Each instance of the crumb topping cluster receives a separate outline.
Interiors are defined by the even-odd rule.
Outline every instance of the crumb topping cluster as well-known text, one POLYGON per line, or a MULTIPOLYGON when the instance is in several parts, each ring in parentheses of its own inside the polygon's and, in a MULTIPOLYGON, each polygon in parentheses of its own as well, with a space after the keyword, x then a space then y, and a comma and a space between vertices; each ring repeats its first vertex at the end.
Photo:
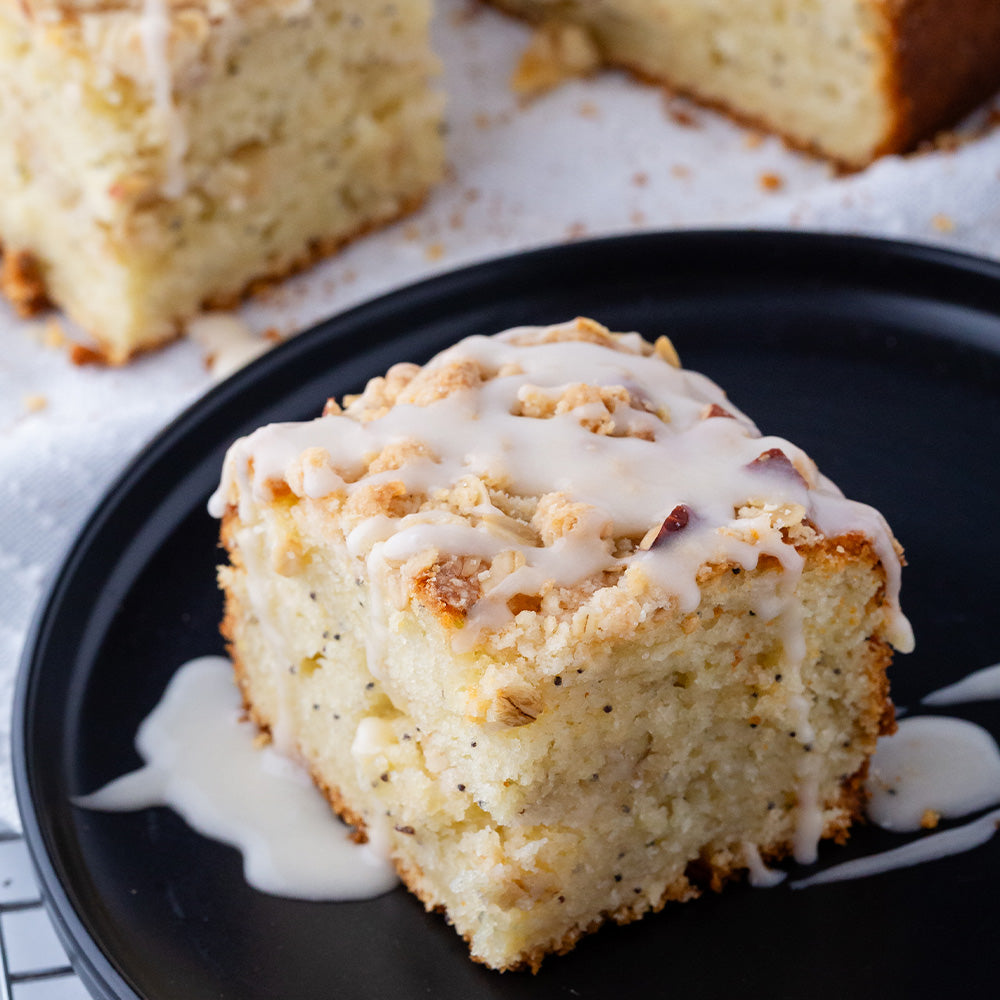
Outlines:
POLYGON ((614 334, 589 319, 554 326, 519 328, 494 337, 469 337, 424 365, 398 364, 341 405, 332 399, 315 422, 267 426, 232 446, 211 510, 220 517, 231 506, 248 522, 256 505, 283 502, 308 505, 341 537, 373 582, 386 581, 386 597, 399 608, 416 601, 454 631, 455 648, 470 648, 486 633, 497 639, 512 623, 533 615, 586 636, 600 630, 625 634, 658 608, 688 613, 698 606, 701 582, 721 565, 752 569, 766 555, 794 582, 804 563, 799 550, 821 538, 860 534, 871 541, 885 569, 891 639, 904 649, 909 643, 907 623, 898 610, 899 550, 878 512, 843 497, 799 448, 781 438, 763 436, 710 379, 683 369, 666 337, 651 344, 635 334, 614 334))

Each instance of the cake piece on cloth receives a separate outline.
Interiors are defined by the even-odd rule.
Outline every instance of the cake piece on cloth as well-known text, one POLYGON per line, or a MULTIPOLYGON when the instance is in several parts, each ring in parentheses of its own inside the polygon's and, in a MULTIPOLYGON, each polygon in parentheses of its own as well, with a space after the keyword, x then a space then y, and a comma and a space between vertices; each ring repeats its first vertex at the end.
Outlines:
POLYGON ((366 0, 0 0, 0 241, 4 250, 2 287, 22 312, 29 313, 51 300, 94 336, 107 360, 115 364, 179 334, 183 322, 203 306, 231 306, 254 282, 284 276, 358 235, 416 207, 442 171, 441 99, 429 84, 438 67, 428 45, 429 0, 371 3, 366 0))
POLYGON ((897 604, 901 552, 878 512, 844 498, 797 446, 777 437, 764 437, 709 378, 681 369, 671 345, 581 321, 465 339, 424 366, 400 364, 312 422, 268 426, 232 445, 212 504, 231 562, 219 571, 227 602, 223 627, 248 708, 279 746, 302 757, 340 815, 390 853, 404 881, 428 907, 442 908, 478 960, 498 969, 536 968, 547 953, 563 952, 607 918, 623 923, 789 852, 811 861, 821 837, 843 838, 860 805, 862 777, 878 736, 894 727, 886 677, 892 645, 908 650, 913 638, 897 604))
POLYGON ((1000 5, 991 0, 785 0, 776 3, 741 0, 489 0, 496 6, 544 26, 569 25, 588 30, 605 60, 725 110, 740 119, 780 133, 793 145, 820 153, 849 168, 863 167, 881 154, 903 152, 955 121, 1000 88, 1000 5))

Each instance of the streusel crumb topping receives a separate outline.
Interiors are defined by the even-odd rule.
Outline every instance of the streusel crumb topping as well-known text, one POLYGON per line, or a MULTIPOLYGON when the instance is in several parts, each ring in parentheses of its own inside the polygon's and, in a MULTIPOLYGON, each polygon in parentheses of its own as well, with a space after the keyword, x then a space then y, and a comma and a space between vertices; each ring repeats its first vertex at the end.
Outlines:
POLYGON ((624 634, 658 611, 689 613, 697 606, 704 574, 727 566, 753 570, 764 557, 780 568, 784 589, 792 588, 804 562, 800 550, 824 538, 855 535, 869 540, 885 570, 887 611, 895 643, 905 649, 912 639, 898 607, 899 550, 882 517, 870 507, 845 499, 802 450, 782 438, 764 437, 712 381, 680 367, 669 339, 650 343, 635 334, 615 334, 589 319, 552 326, 514 329, 494 337, 470 337, 421 366, 399 363, 357 395, 328 403, 323 417, 309 423, 266 427, 232 446, 212 508, 220 516, 230 504, 249 518, 252 505, 270 503, 282 490, 327 524, 396 604, 419 603, 454 632, 453 645, 466 650, 483 641, 502 646, 505 634, 531 628, 624 634))

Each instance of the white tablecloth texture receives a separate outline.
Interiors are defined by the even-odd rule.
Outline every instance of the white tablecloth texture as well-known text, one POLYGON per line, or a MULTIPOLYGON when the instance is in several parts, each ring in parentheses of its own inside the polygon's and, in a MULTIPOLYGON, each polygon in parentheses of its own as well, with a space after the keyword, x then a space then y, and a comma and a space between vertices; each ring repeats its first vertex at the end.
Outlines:
MULTIPOLYGON (((369 237, 242 307, 237 315, 258 335, 273 329, 286 337, 363 300, 442 271, 512 252, 586 237, 667 229, 773 227, 869 234, 932 243, 1000 259, 1000 129, 990 127, 998 104, 982 109, 959 128, 959 140, 903 157, 886 157, 861 173, 841 176, 826 164, 614 71, 569 83, 530 103, 518 102, 508 79, 530 34, 525 26, 463 0, 441 0, 434 27, 435 45, 443 60, 442 85, 447 92, 449 176, 418 214, 369 237)), ((44 319, 25 321, 0 304, 0 822, 19 827, 11 780, 9 744, 11 700, 19 660, 31 618, 76 531, 118 473, 155 433, 214 383, 201 346, 184 340, 121 369, 71 365, 66 351, 46 343, 44 319)))

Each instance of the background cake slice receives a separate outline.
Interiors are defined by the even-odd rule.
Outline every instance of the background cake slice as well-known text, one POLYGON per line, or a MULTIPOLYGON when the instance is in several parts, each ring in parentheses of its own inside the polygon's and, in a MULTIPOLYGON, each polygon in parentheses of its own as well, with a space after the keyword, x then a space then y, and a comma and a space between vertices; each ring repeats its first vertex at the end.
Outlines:
POLYGON ((498 969, 533 968, 609 918, 624 923, 786 853, 810 862, 821 837, 843 837, 861 802, 860 781, 879 734, 894 727, 886 677, 892 644, 907 650, 913 640, 898 605, 900 551, 880 514, 843 497, 801 450, 782 438, 764 437, 711 380, 679 368, 672 346, 579 321, 464 340, 422 367, 401 363, 316 421, 265 427, 231 447, 211 510, 220 516, 230 563, 219 571, 227 602, 224 627, 247 706, 280 747, 303 758, 339 813, 390 854, 406 883, 428 906, 443 909, 477 960, 498 969))
POLYGON ((3 289, 24 313, 52 300, 95 337, 108 361, 117 362, 177 335, 184 321, 204 305, 232 305, 254 282, 286 275, 355 236, 415 208, 442 172, 441 98, 429 85, 438 68, 428 46, 429 0, 374 4, 361 0, 125 0, 97 3, 86 0, 1 0, 0 5, 0 242, 4 251, 3 289))
POLYGON ((782 134, 794 145, 816 151, 848 167, 862 167, 881 154, 903 152, 947 126, 1000 88, 1000 6, 993 0, 824 0, 782 0, 776 4, 751 0, 489 0, 497 6, 538 23, 586 28, 604 59, 724 109, 739 118, 782 134))

